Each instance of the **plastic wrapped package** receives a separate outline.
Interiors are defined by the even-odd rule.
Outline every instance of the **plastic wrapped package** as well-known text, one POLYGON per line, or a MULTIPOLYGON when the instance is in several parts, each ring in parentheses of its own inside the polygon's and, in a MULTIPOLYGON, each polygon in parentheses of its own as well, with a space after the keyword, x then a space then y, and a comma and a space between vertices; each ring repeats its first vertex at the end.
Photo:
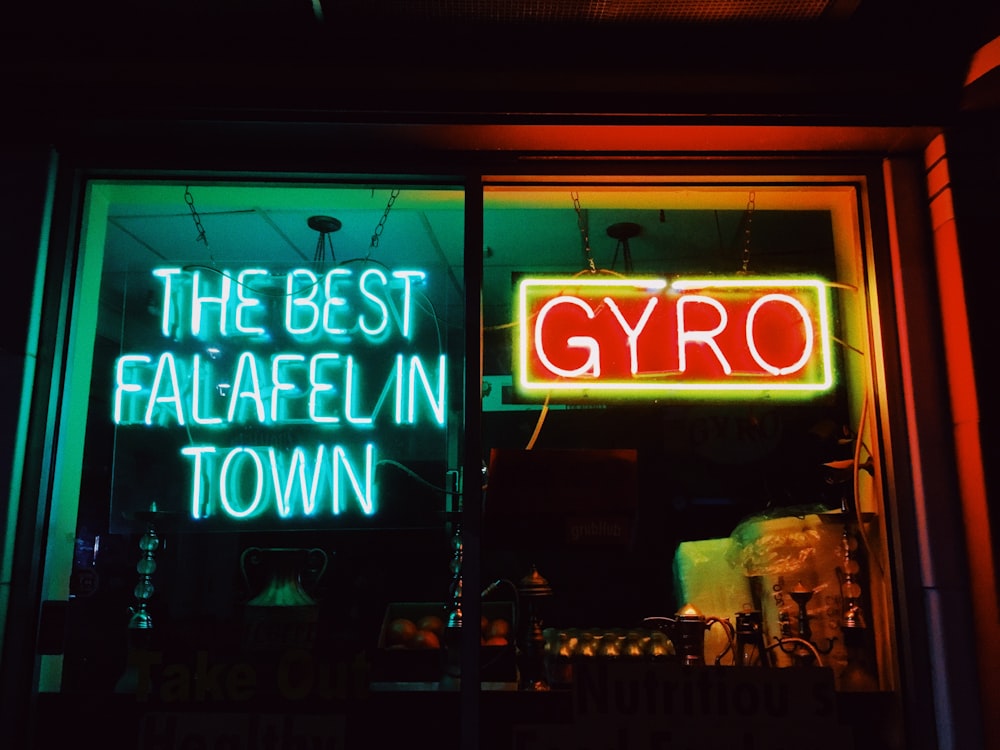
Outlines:
MULTIPOLYGON (((772 646, 782 637, 800 637, 805 631, 820 657, 820 664, 833 668, 836 675, 846 666, 847 656, 840 624, 842 601, 838 571, 843 564, 843 515, 838 512, 828 512, 822 505, 779 509, 770 513, 753 516, 740 523, 731 533, 727 559, 747 577, 755 606, 762 614, 765 646, 772 646), (800 600, 805 606, 807 623, 800 622, 800 600)), ((772 664, 779 666, 795 665, 794 642, 789 642, 785 648, 779 645, 769 649, 772 664)))
MULTIPOLYGON (((732 621, 736 613, 744 610, 752 601, 750 582, 740 567, 733 564, 728 553, 731 543, 730 537, 681 542, 676 549, 673 564, 674 589, 680 606, 691 604, 707 617, 716 617, 732 621)), ((705 661, 709 664, 714 663, 715 657, 727 648, 728 637, 723 628, 717 625, 707 630, 705 636, 705 661)))

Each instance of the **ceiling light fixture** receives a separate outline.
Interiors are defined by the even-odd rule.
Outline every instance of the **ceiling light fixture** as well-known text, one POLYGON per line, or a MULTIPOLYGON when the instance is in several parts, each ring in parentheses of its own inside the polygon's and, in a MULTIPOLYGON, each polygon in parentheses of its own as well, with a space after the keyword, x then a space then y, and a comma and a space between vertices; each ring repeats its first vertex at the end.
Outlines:
POLYGON ((621 222, 610 225, 606 230, 609 236, 618 240, 618 246, 616 247, 614 259, 612 263, 612 270, 614 267, 614 263, 617 259, 619 248, 622 252, 625 272, 630 274, 633 270, 633 261, 629 244, 629 240, 639 235, 641 231, 640 225, 630 222, 621 222))
POLYGON ((333 217, 321 215, 316 215, 308 218, 307 222, 309 227, 319 233, 314 258, 315 264, 321 264, 325 262, 326 256, 326 248, 329 247, 330 251, 330 258, 333 263, 336 263, 336 258, 332 242, 329 235, 341 229, 342 225, 341 221, 333 217))

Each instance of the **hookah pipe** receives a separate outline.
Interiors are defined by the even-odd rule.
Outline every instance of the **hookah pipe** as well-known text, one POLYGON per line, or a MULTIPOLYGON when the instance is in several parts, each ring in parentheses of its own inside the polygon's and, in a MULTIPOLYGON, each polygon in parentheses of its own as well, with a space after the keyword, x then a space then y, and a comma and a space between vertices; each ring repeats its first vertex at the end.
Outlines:
POLYGON ((822 647, 813 642, 806 605, 813 595, 813 591, 806 589, 800 581, 789 594, 798 607, 798 636, 778 636, 775 645, 783 652, 794 657, 801 666, 808 666, 814 659, 817 666, 822 664, 821 656, 831 653, 836 638, 827 638, 826 646, 822 647))

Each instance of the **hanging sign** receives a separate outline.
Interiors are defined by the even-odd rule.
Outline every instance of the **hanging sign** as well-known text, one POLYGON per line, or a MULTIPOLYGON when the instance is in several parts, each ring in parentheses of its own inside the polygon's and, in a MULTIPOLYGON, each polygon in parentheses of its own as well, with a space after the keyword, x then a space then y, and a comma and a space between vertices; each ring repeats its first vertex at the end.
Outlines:
POLYGON ((109 406, 116 431, 112 521, 152 505, 180 516, 193 527, 223 529, 242 524, 261 528, 320 527, 373 517, 381 513, 376 468, 388 462, 402 467, 445 460, 442 444, 447 410, 447 361, 424 295, 428 275, 420 270, 353 269, 341 266, 323 271, 312 268, 222 270, 177 266, 157 268, 138 282, 149 290, 144 307, 123 312, 122 354, 115 360, 109 406))
POLYGON ((548 395, 552 398, 609 397, 633 399, 673 396, 705 397, 742 397, 765 393, 775 396, 810 396, 828 391, 833 385, 829 304, 826 286, 821 280, 790 278, 609 278, 586 276, 523 279, 518 287, 517 385, 523 396, 548 395))

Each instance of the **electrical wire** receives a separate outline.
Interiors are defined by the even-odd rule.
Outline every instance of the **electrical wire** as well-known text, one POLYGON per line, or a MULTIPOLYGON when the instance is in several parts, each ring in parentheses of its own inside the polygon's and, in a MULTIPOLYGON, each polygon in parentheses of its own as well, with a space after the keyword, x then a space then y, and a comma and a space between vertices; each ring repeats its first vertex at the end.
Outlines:
POLYGON ((376 462, 376 466, 385 465, 390 465, 396 467, 415 480, 431 489, 447 494, 461 497, 463 493, 459 490, 453 490, 433 484, 405 465, 397 461, 389 459, 383 459, 376 462))
POLYGON ((549 409, 550 394, 548 391, 547 393, 533 433, 526 446, 526 450, 532 450, 541 430, 549 409))
POLYGON ((766 651, 782 646, 787 643, 797 643, 806 647, 811 652, 815 659, 818 666, 822 666, 823 664, 821 656, 817 648, 810 642, 802 638, 793 636, 780 637, 775 643, 765 647, 766 651))

